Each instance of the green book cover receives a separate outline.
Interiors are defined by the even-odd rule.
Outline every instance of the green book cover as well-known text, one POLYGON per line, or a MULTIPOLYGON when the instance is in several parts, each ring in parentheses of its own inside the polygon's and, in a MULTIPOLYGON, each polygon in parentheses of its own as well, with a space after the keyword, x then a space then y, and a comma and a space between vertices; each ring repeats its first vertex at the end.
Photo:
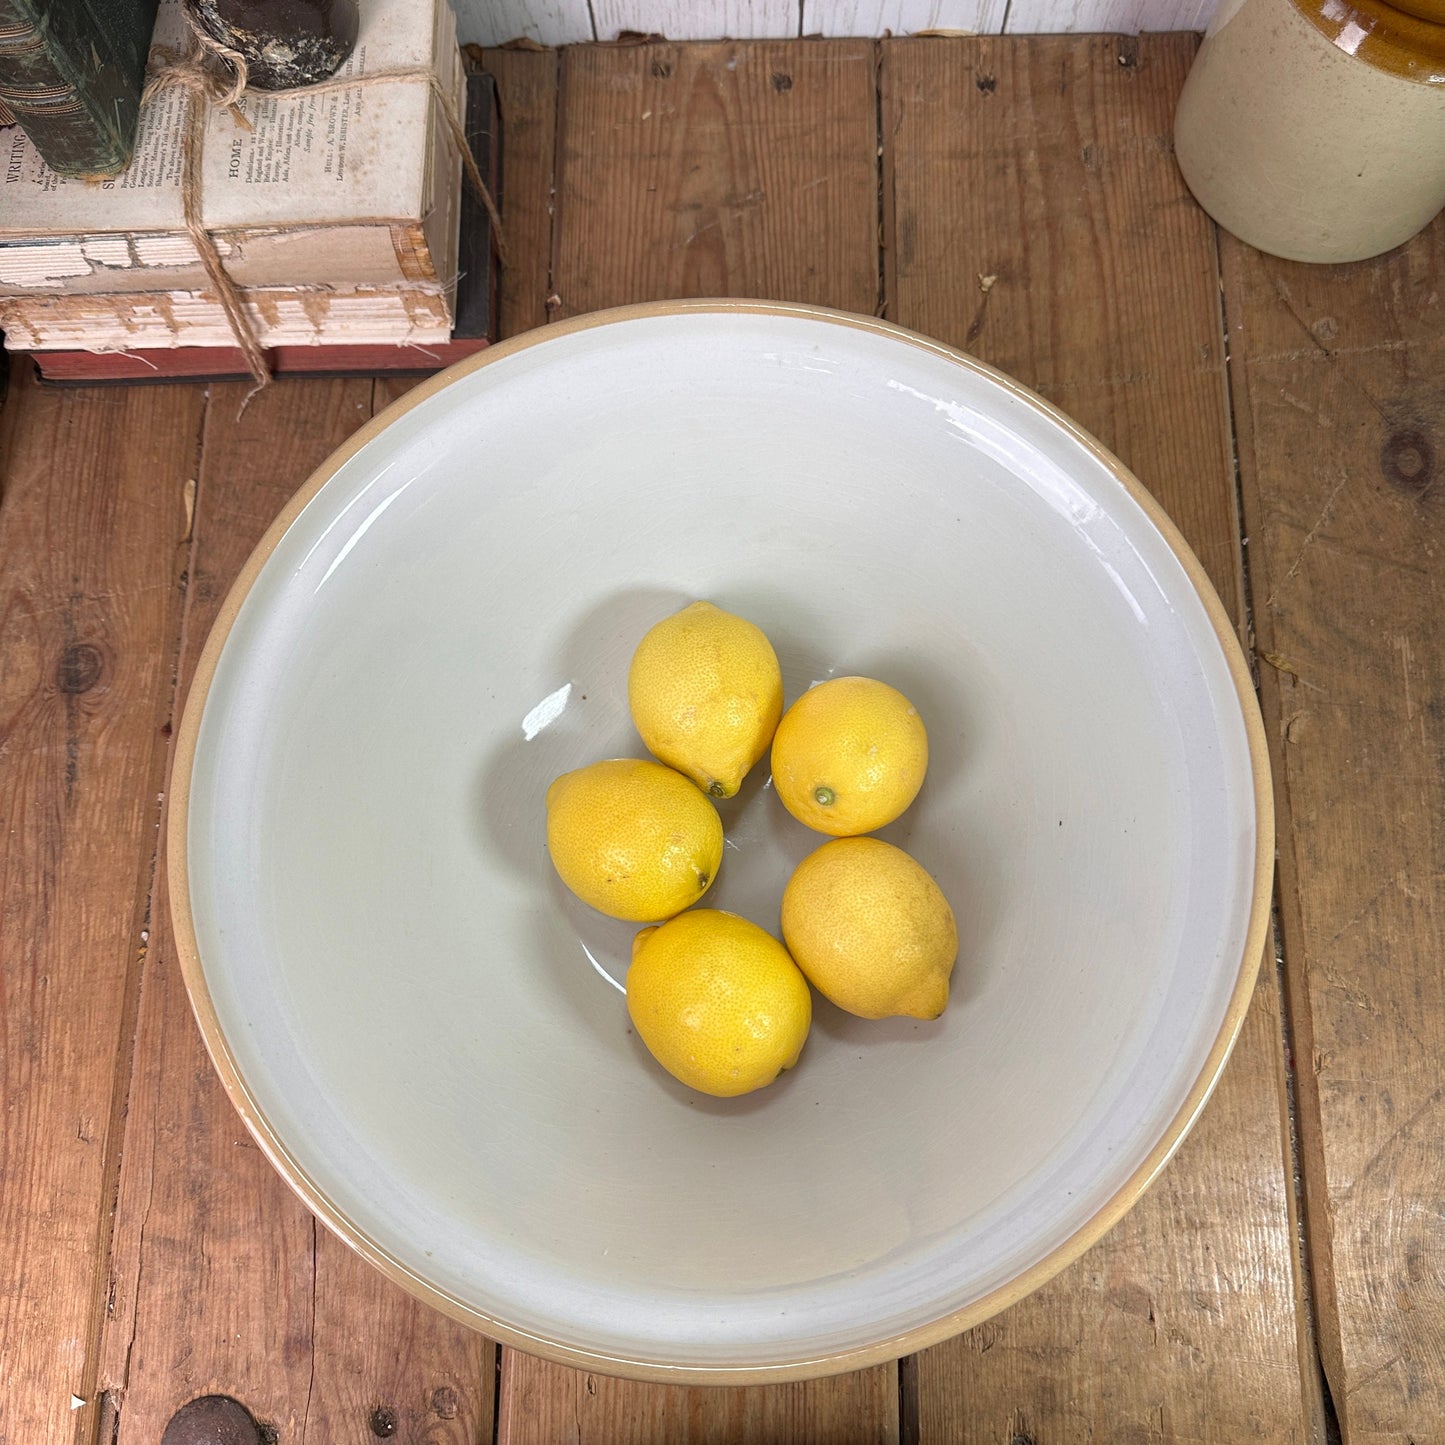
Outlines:
POLYGON ((133 145, 146 60, 157 11, 157 0, 0 0, 0 108, 8 109, 53 171, 62 176, 113 176, 127 165, 133 145))

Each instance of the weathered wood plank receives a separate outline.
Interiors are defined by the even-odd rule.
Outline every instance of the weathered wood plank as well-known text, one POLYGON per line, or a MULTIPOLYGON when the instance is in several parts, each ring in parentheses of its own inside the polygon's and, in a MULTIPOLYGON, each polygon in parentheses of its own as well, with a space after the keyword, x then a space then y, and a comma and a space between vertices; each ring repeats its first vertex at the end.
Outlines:
POLYGON ((862 41, 589 47, 564 52, 554 276, 559 316, 631 302, 697 296, 754 296, 813 302, 872 314, 877 302, 876 111, 874 101, 874 46, 862 41))
MULTIPOLYGON (((564 57, 556 284, 566 311, 700 293, 783 296, 872 311, 877 294, 876 131, 872 46, 846 43, 635 48, 568 52, 564 57)), ((898 1438, 897 1377, 892 1364, 826 1381, 760 1387, 695 1389, 625 1382, 566 1368, 504 1349, 498 1436, 507 1445, 554 1441, 884 1441, 898 1438)))
POLYGON ((510 261, 502 273, 499 335, 505 337, 542 325, 549 319, 547 304, 553 216, 552 185, 556 135, 559 59, 557 51, 494 50, 482 51, 481 62, 496 80, 502 117, 503 163, 500 208, 510 261))
POLYGON ((317 1229, 314 1343, 316 1366, 305 1430, 298 1438, 308 1445, 328 1445, 347 1440, 390 1439, 434 1445, 488 1445, 492 1441, 497 1359, 493 1343, 407 1295, 326 1229, 317 1229))
POLYGON ((194 466, 203 406, 202 389, 45 391, 35 383, 29 363, 17 362, 0 426, 0 830, 0 1239, 0 1441, 53 1442, 81 1439, 96 1428, 94 1338, 104 1299, 111 1205, 147 923, 139 906, 153 873, 165 746, 160 731, 170 707, 186 529, 184 485, 194 466))
MULTIPOLYGON (((1204 562, 1231 613, 1242 617, 1242 593, 1214 235, 1177 176, 1169 141, 1174 101, 1194 50, 1192 35, 1121 42, 1112 39, 901 41, 883 43, 885 266, 889 318, 965 347, 1051 398, 1123 457, 1168 509, 1204 562)), ((1267 968, 1232 1061, 1201 1122, 1152 1191, 1100 1245, 1025 1302, 918 1359, 920 1439, 1307 1439, 1312 1423, 1296 1325, 1287 1141, 1282 1130, 1283 1068, 1275 973, 1267 968)))
POLYGON ((1445 1252, 1445 970, 1445 633, 1441 627, 1441 557, 1445 526, 1445 225, 1438 221, 1412 243, 1376 260, 1337 267, 1292 265, 1223 238, 1224 273, 1263 700, 1279 798, 1281 902, 1288 993, 1300 1064, 1297 1082, 1311 1260, 1320 1316, 1320 1346, 1346 1443, 1432 1439, 1445 1419, 1445 1302, 1440 1261, 1445 1252))
MULTIPOLYGON (((324 1445, 341 1438, 365 1438, 376 1412, 413 1437, 465 1445, 490 1434, 494 1369, 492 1344, 410 1299, 324 1232, 269 1165, 234 1112, 205 1054, 180 976, 165 908, 158 908, 142 992, 112 1267, 113 1308, 102 1342, 102 1387, 107 1391, 119 1445, 154 1445, 177 1407, 198 1393, 233 1395, 283 1439, 324 1445)), ((184 686, 229 584, 270 522, 310 470, 372 413, 369 380, 277 382, 242 407, 244 384, 213 387, 201 462, 181 670, 184 686)))
POLYGON ((665 1442, 669 1445, 765 1445, 793 1441, 817 1445, 888 1445, 899 1440, 897 1383, 893 1366, 861 1371, 828 1380, 736 1388, 643 1385, 556 1366, 504 1348, 498 1445, 518 1445, 566 1440, 576 1445, 611 1445, 615 1442, 665 1442))

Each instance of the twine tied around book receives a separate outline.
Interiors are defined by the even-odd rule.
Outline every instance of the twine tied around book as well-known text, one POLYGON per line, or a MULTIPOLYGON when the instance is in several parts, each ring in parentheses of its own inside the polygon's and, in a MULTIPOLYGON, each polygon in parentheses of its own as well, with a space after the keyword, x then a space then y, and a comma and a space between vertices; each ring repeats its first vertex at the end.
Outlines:
MULTIPOLYGON (((190 28, 185 49, 159 45, 151 49, 148 78, 142 93, 143 104, 164 89, 180 89, 185 107, 182 135, 181 191, 184 225, 220 301, 236 341, 259 390, 271 380, 264 353, 238 287, 225 268, 217 246, 201 218, 202 158, 208 115, 213 108, 228 109, 246 130, 255 129, 237 103, 248 93, 248 65, 243 54, 219 42, 201 27, 188 6, 181 6, 190 28)), ((442 88, 433 69, 410 67, 330 79, 303 86, 255 93, 265 98, 283 99, 404 80, 423 80, 436 98, 461 157, 464 170, 490 218, 498 259, 507 264, 499 210, 473 158, 455 102, 442 88)))

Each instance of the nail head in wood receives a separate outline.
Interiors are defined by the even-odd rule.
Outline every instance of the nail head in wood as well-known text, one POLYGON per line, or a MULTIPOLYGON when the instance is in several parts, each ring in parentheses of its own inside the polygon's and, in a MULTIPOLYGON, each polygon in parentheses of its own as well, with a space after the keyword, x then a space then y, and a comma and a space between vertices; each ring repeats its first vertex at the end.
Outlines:
POLYGON ((173 1414, 162 1435, 161 1445, 266 1445, 266 1436, 247 1408, 232 1397, 211 1394, 190 1400, 173 1414))

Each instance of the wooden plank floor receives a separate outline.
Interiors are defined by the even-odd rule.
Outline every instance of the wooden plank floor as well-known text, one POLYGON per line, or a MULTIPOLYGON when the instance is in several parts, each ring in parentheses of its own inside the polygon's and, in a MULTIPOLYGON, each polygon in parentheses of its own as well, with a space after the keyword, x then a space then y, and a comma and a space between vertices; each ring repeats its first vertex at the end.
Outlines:
POLYGON ((1349 267, 1313 268, 1267 258, 1225 237, 1223 260, 1244 499, 1266 720, 1271 729, 1279 820, 1280 900, 1313 1278, 1319 1306, 1321 1351, 1346 1442, 1445 1440, 1445 816, 1445 586, 1445 220, 1442 216, 1422 237, 1383 258, 1349 267))
POLYGON ((1445 1063, 1445 651, 1435 579, 1445 527, 1445 220, 1392 256, 1346 268, 1286 265, 1220 236, 1187 195, 1171 159, 1169 120, 1195 41, 1179 36, 647 45, 491 53, 507 113, 505 331, 620 302, 703 294, 759 295, 882 313, 999 364, 1076 416, 1130 463, 1185 530, 1258 657, 1280 809, 1280 967, 1269 958, 1236 1053, 1200 1123, 1150 1194, 1105 1240, 1028 1300, 922 1355, 834 1380, 736 1390, 646 1386, 589 1375, 496 1347, 402 1295, 319 1227, 272 1173, 228 1105, 202 1050, 175 966, 157 857, 172 720, 212 615, 251 546, 309 469, 405 384, 304 380, 275 385, 243 407, 239 386, 45 392, 20 367, 0 424, 0 1443, 156 1445, 177 1410, 198 1394, 235 1396, 281 1445, 345 1441, 951 1441, 1030 1445, 1141 1441, 1401 1442, 1445 1439, 1445 1063))

